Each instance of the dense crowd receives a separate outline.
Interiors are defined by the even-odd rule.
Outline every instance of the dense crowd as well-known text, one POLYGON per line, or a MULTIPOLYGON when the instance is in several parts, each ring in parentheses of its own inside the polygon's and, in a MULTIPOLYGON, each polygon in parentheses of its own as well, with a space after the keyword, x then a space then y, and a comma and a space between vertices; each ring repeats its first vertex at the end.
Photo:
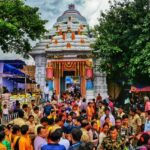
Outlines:
MULTIPOLYGON (((149 97, 146 96, 140 99, 136 98, 130 98, 130 103, 121 106, 115 107, 115 105, 111 98, 103 99, 99 93, 96 98, 92 100, 87 102, 86 98, 82 98, 80 94, 75 94, 66 92, 61 95, 61 100, 59 100, 55 94, 43 104, 39 104, 34 100, 31 101, 31 104, 26 104, 20 105, 19 101, 16 101, 13 112, 18 114, 18 117, 12 120, 6 125, 1 124, 0 129, 0 150, 67 150, 150 150, 150 102, 149 97)), ((8 109, 5 103, 2 110, 4 119, 7 118, 8 113, 8 109)))

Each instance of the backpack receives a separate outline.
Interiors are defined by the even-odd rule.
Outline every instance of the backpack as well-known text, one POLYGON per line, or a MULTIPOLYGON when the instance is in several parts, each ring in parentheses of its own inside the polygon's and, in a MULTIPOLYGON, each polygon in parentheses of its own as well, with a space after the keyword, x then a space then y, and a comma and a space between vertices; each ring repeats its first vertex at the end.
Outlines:
POLYGON ((14 146, 14 150, 19 150, 19 143, 20 137, 19 137, 16 142, 14 146))

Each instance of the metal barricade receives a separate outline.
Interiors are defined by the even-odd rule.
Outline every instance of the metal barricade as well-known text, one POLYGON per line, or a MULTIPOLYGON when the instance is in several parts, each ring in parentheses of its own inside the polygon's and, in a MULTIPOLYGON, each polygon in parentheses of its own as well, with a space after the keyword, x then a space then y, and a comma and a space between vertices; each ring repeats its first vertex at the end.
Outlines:
POLYGON ((3 116, 5 115, 3 115, 1 119, 1 124, 6 125, 11 121, 16 118, 18 118, 18 113, 13 113, 11 114, 3 116))

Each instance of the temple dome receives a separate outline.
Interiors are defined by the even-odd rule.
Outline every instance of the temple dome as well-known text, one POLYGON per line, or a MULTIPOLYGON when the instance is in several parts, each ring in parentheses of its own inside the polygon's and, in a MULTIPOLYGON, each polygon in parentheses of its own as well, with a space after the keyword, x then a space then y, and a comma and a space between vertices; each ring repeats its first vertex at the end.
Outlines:
POLYGON ((81 15, 80 12, 75 9, 75 5, 71 4, 68 6, 68 10, 66 10, 63 14, 63 16, 62 14, 59 18, 58 16, 57 23, 69 21, 67 20, 70 18, 74 20, 71 22, 78 22, 84 25, 88 25, 87 24, 86 18, 81 15))

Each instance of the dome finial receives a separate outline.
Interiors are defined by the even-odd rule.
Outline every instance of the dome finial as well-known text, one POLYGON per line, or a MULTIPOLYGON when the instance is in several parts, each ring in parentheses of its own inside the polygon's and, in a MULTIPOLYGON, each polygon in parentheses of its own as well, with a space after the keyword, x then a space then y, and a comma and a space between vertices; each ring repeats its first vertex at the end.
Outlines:
POLYGON ((75 9, 75 5, 73 4, 71 4, 68 6, 69 10, 74 10, 75 9))

